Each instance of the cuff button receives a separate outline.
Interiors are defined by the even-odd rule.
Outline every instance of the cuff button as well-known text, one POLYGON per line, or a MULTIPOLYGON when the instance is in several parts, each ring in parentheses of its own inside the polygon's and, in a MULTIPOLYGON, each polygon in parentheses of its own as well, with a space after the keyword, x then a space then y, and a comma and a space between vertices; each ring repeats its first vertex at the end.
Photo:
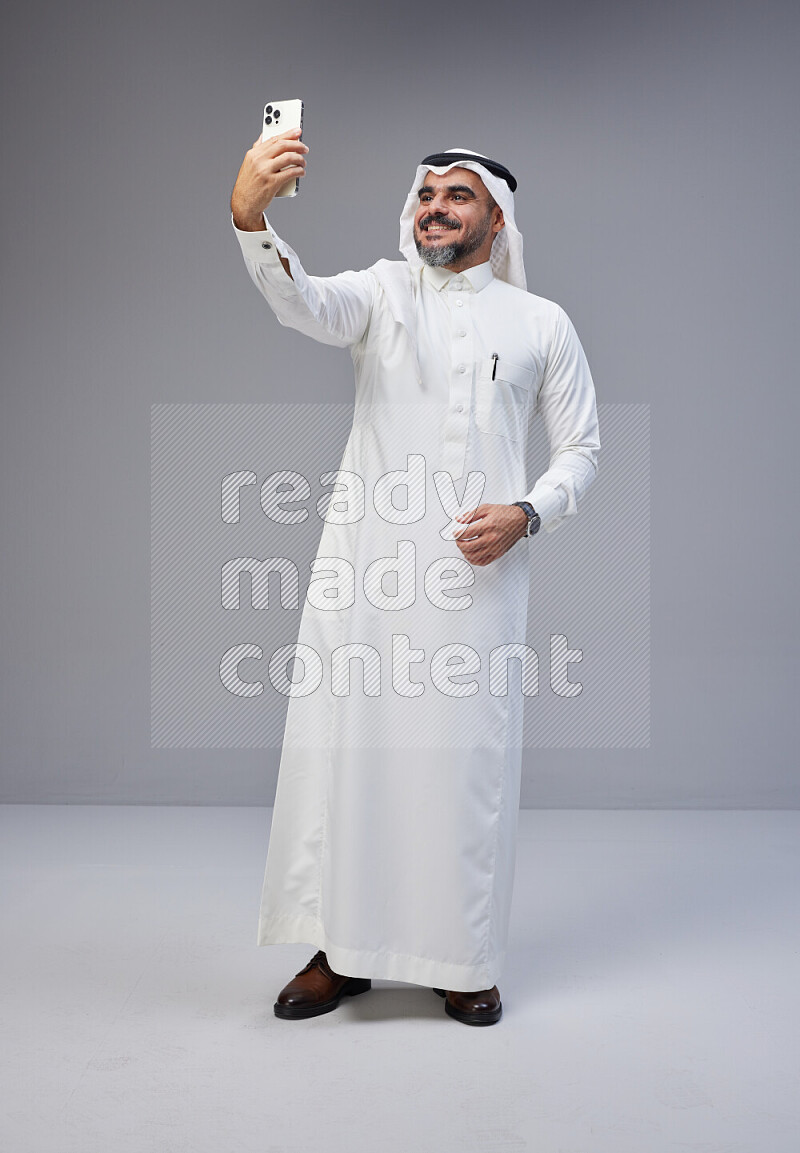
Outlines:
POLYGON ((272 245, 270 243, 266 242, 262 242, 262 245, 261 245, 263 249, 271 249, 272 245))

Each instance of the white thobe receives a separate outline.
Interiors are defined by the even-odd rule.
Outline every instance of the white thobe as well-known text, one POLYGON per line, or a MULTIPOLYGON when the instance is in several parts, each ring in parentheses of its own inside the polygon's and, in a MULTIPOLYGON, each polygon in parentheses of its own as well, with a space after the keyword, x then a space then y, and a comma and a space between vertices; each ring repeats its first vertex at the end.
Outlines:
POLYGON ((326 343, 349 348, 354 363, 356 390, 353 427, 340 466, 341 477, 361 476, 368 496, 358 515, 335 492, 328 509, 298 639, 298 653, 320 655, 320 683, 303 695, 290 694, 259 918, 258 943, 307 942, 324 949, 335 972, 463 990, 486 989, 497 983, 505 957, 516 853, 523 697, 504 670, 517 659, 523 669, 528 589, 528 549, 540 546, 542 537, 521 541, 492 564, 473 568, 440 532, 455 513, 481 504, 530 500, 549 533, 574 513, 595 472, 599 440, 594 387, 583 350, 569 318, 559 306, 496 279, 488 262, 459 273, 384 260, 367 270, 325 278, 307 276, 295 253, 267 224, 266 232, 237 232, 250 276, 281 322, 326 343), (532 414, 543 417, 550 445, 550 466, 530 489, 525 478, 525 445, 532 414), (356 578, 327 603, 311 589, 335 569, 334 557, 352 567, 356 578), (381 477, 405 470, 407 506, 381 490, 381 477), (382 558, 401 558, 410 565, 398 561, 395 593, 369 567, 382 558), (351 655, 363 659, 363 681, 345 681, 351 655), (423 503, 411 477, 423 474, 423 503), (280 265, 279 253, 290 260, 291 279, 280 265))

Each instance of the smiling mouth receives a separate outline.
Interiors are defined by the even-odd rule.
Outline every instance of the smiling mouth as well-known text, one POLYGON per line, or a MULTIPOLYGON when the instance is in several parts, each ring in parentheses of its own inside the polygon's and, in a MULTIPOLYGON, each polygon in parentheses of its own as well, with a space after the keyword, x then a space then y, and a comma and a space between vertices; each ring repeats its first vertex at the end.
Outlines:
POLYGON ((420 225, 420 231, 430 234, 436 234, 448 231, 457 230, 458 225, 440 222, 431 222, 429 223, 420 225))

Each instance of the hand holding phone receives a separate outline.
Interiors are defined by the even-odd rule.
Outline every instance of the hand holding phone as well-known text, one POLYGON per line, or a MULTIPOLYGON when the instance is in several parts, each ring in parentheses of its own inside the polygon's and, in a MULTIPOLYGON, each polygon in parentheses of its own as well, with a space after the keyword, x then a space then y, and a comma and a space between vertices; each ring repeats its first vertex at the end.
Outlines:
MULTIPOLYGON (((269 101, 265 106, 264 110, 261 140, 264 142, 291 129, 300 129, 302 139, 303 115, 303 102, 299 100, 269 101)), ((276 197, 284 197, 295 196, 299 190, 299 176, 286 181, 275 194, 276 197)))
POLYGON ((276 195, 296 196, 300 176, 304 175, 308 147, 300 139, 302 131, 302 101, 284 101, 267 104, 264 111, 262 133, 245 155, 232 192, 230 205, 235 225, 241 230, 259 231, 264 229, 263 213, 276 195), (288 179, 281 179, 284 169, 289 175, 288 179))

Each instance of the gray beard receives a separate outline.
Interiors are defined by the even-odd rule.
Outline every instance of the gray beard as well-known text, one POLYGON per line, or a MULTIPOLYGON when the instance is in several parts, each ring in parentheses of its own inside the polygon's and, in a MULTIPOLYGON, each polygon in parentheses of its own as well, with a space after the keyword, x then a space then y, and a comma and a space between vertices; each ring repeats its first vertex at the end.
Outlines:
POLYGON ((414 239, 417 252, 423 262, 432 267, 449 265, 471 254, 481 247, 487 236, 490 226, 490 216, 488 212, 484 221, 484 226, 476 231, 470 239, 464 240, 454 240, 447 244, 438 245, 435 249, 425 248, 415 235, 414 239))
POLYGON ((456 242, 452 242, 446 245, 441 245, 434 249, 426 248, 415 238, 416 249, 423 262, 432 267, 445 266, 455 262, 462 255, 466 255, 460 250, 464 247, 456 242))

